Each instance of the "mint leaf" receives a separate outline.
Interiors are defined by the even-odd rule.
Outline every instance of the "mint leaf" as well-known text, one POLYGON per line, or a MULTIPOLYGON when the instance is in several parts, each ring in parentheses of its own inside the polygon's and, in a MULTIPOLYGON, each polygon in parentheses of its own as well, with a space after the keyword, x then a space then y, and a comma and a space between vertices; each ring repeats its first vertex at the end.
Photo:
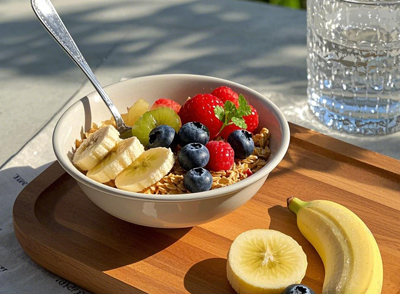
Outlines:
POLYGON ((222 121, 223 123, 225 119, 225 112, 224 108, 220 106, 216 106, 214 109, 214 113, 218 119, 222 121))
POLYGON ((228 100, 229 101, 226 101, 224 105, 225 113, 226 117, 224 122, 228 124, 229 122, 232 118, 237 116, 237 109, 234 103, 228 100))
POLYGON ((247 127, 247 125, 245 121, 242 117, 233 117, 231 121, 236 125, 239 127, 243 129, 246 129, 247 127))
POLYGON ((228 125, 234 124, 243 129, 247 129, 247 125, 243 117, 251 114, 251 108, 244 96, 241 93, 238 98, 239 106, 237 107, 233 102, 228 100, 224 102, 224 107, 218 106, 214 107, 214 114, 223 124, 220 130, 220 132, 228 125))
POLYGON ((239 106, 237 110, 238 116, 243 117, 251 114, 251 108, 248 103, 244 96, 241 93, 239 96, 239 106))

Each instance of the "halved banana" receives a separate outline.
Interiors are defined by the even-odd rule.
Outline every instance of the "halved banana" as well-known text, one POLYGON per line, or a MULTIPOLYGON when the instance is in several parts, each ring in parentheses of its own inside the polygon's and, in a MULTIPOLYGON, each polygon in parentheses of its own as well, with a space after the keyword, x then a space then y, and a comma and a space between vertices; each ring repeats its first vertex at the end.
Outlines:
POLYGON ((128 167, 121 172, 115 179, 115 184, 117 188, 133 192, 139 192, 152 185, 163 178, 172 168, 174 166, 175 158, 170 148, 158 147, 156 148, 149 149, 144 152, 128 167))
POLYGON ((267 229, 253 229, 240 234, 233 242, 228 254, 227 267, 227 278, 232 287, 237 293, 247 294, 280 294, 288 285, 300 283, 305 275, 307 266, 307 260, 306 255, 299 244, 291 237, 278 231, 267 229))
POLYGON ((119 141, 116 147, 115 151, 110 152, 108 155, 93 168, 88 171, 86 175, 91 178, 101 183, 105 183, 115 179, 115 177, 127 167, 135 160, 144 152, 144 147, 136 137, 132 137, 127 139, 119 141))
POLYGON ((72 161, 73 161, 73 164, 83 171, 86 171, 91 169, 99 163, 117 144, 120 139, 119 136, 119 132, 111 125, 102 128, 91 134, 85 139, 83 141, 74 154, 72 161))

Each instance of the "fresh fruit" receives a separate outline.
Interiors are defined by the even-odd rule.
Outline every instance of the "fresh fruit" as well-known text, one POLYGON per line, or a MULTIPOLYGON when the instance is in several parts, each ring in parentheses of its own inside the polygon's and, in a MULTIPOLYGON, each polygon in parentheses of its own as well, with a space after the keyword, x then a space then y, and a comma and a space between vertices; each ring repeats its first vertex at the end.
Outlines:
POLYGON ((209 141, 206 145, 210 155, 209 161, 206 167, 209 170, 217 171, 224 170, 229 170, 232 166, 234 162, 234 151, 228 142, 220 141, 209 141))
POLYGON ((206 166, 210 158, 209 150, 203 145, 199 143, 189 143, 180 150, 178 154, 178 161, 181 167, 186 170, 189 170, 193 168, 206 166))
POLYGON ((241 130, 242 128, 234 124, 230 124, 226 126, 225 126, 221 132, 220 131, 220 136, 226 140, 228 139, 230 134, 234 131, 237 130, 241 130))
POLYGON ((115 179, 115 184, 117 188, 133 192, 139 192, 161 180, 173 167, 175 160, 173 152, 169 148, 159 147, 155 148, 149 149, 144 152, 129 166, 122 171, 115 179))
POLYGON ((247 177, 251 176, 252 174, 253 176, 253 173, 251 169, 249 168, 244 171, 247 177))
POLYGON ((144 146, 147 147, 149 142, 149 135, 151 131, 155 128, 160 125, 168 125, 175 129, 176 132, 178 132, 181 126, 181 122, 180 118, 173 109, 166 107, 161 107, 153 110, 148 111, 143 114, 133 126, 131 131, 132 135, 137 137, 144 146))
POLYGON ((364 294, 381 293, 383 278, 383 269, 381 255, 376 241, 372 233, 361 219, 353 212, 344 206, 334 202, 325 200, 314 200, 307 202, 294 197, 288 199, 288 209, 297 215, 297 225, 301 232, 314 247, 320 256, 323 262, 325 270, 325 275, 322 293, 362 293, 364 294))
POLYGON ((305 285, 301 284, 293 284, 284 289, 281 294, 315 294, 315 293, 312 289, 305 285))
POLYGON ((109 125, 103 128, 102 128, 91 134, 85 139, 82 142, 75 152, 72 160, 74 165, 84 172, 91 169, 95 166, 116 146, 118 141, 120 140, 118 131, 111 125, 109 125))
MULTIPOLYGON (((246 129, 247 127, 246 123, 243 117, 251 113, 251 108, 243 95, 239 95, 238 102, 239 100, 239 107, 235 106, 231 101, 226 101, 223 107, 219 106, 216 106, 214 111, 217 118, 221 120, 223 124, 220 130, 221 135, 227 132, 223 131, 228 127, 234 125, 233 130, 237 128, 246 129)), ((224 138, 227 139, 227 135, 226 134, 224 138)))
POLYGON ((227 277, 230 284, 237 293, 246 294, 280 294, 288 285, 298 283, 302 280, 305 275, 307 267, 307 258, 301 246, 291 237, 278 231, 269 229, 253 229, 244 232, 237 236, 231 245, 228 255, 227 262, 227 277))
POLYGON ((255 147, 254 144, 253 138, 251 133, 245 130, 236 130, 230 134, 227 141, 230 144, 234 151, 235 155, 236 158, 243 159, 247 158, 247 157, 253 153, 255 147))
POLYGON ((235 92, 229 87, 226 86, 222 86, 215 89, 211 92, 211 94, 222 100, 225 104, 226 101, 230 101, 232 102, 237 106, 239 105, 238 98, 239 95, 235 92))
POLYGON ((247 126, 246 131, 247 129, 250 133, 251 132, 255 131, 259 124, 259 118, 257 110, 251 105, 250 104, 251 109, 251 113, 250 114, 243 117, 245 121, 247 126))
POLYGON ((160 98, 154 102, 150 108, 150 110, 152 110, 161 107, 167 107, 172 108, 177 114, 182 106, 177 102, 171 99, 165 98, 160 98))
POLYGON ((204 125, 202 123, 193 121, 194 122, 189 122, 183 125, 182 126, 178 132, 179 144, 182 147, 190 143, 202 143, 200 144, 206 145, 209 140, 210 136, 210 134, 208 128, 204 125))
POLYGON ((236 130, 242 129, 246 129, 247 131, 252 132, 257 128, 259 123, 259 119, 258 114, 256 110, 253 106, 249 105, 250 109, 250 114, 248 115, 244 115, 243 118, 245 123, 245 127, 241 127, 233 123, 226 125, 223 129, 220 134, 224 139, 227 139, 232 132, 236 130))
POLYGON ((115 151, 112 151, 102 160, 93 168, 88 171, 86 175, 96 181, 101 183, 105 183, 115 179, 115 177, 127 167, 135 160, 144 152, 144 147, 136 137, 132 137, 127 139, 119 141, 116 147, 115 151))
POLYGON ((148 102, 142 98, 140 98, 129 108, 127 113, 121 115, 126 125, 131 126, 133 126, 140 117, 141 116, 147 111, 148 111, 150 106, 148 102))
POLYGON ((223 102, 218 98, 210 94, 198 94, 185 102, 179 111, 179 115, 183 124, 188 122, 195 121, 199 122, 205 125, 209 129, 211 139, 215 138, 218 134, 222 126, 222 121, 217 118, 214 111, 215 107, 218 106, 223 107, 223 102))
POLYGON ((200 167, 198 167, 190 170, 186 173, 183 180, 183 184, 185 188, 189 191, 193 193, 198 192, 207 191, 211 189, 213 180, 210 172, 204 168, 200 167))
POLYGON ((178 142, 177 131, 176 133, 175 129, 170 126, 166 125, 160 125, 150 131, 149 138, 149 142, 148 147, 150 148, 163 147, 170 148, 173 152, 177 146, 178 142))

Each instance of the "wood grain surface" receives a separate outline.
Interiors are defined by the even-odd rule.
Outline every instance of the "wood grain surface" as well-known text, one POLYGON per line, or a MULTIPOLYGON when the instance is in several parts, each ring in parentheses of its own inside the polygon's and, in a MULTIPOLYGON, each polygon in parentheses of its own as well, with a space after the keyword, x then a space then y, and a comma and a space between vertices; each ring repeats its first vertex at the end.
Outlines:
POLYGON ((321 293, 324 271, 322 263, 315 250, 301 234, 296 225, 295 216, 286 209, 286 199, 290 196, 296 196, 304 200, 321 199, 333 200, 348 207, 361 217, 374 234, 381 251, 384 267, 384 284, 382 293, 400 294, 400 161, 353 146, 310 130, 291 124, 291 143, 285 158, 271 174, 259 192, 247 203, 232 213, 218 220, 203 225, 185 229, 158 229, 142 227, 122 221, 102 211, 86 197, 71 177, 55 162, 25 188, 15 201, 13 213, 15 233, 22 247, 33 260, 46 269, 94 293, 153 293, 157 294, 172 293, 235 293, 226 279, 226 257, 230 246, 235 237, 244 231, 256 228, 268 228, 278 230, 291 236, 300 243, 308 257, 308 269, 303 282, 313 288, 317 293, 321 293))

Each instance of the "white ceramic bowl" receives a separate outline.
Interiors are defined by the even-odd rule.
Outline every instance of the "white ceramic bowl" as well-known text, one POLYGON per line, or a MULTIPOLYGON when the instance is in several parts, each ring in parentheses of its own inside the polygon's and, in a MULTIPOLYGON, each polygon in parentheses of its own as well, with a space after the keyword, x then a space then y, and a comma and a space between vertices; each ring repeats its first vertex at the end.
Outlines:
POLYGON ((210 93, 214 88, 225 85, 244 95, 250 103, 258 110, 261 126, 267 127, 271 133, 270 144, 271 154, 265 167, 246 179, 229 186, 205 192, 174 195, 151 195, 122 191, 96 182, 87 177, 75 168, 71 161, 74 148, 75 140, 81 138, 82 133, 90 128, 93 122, 98 123, 111 117, 109 110, 96 92, 92 93, 78 101, 67 110, 60 118, 54 130, 53 137, 53 146, 56 157, 61 165, 76 181, 85 194, 99 207, 110 214, 126 221, 144 226, 166 228, 175 228, 190 227, 217 219, 233 211, 245 203, 254 196, 264 183, 271 171, 277 166, 284 156, 288 148, 290 136, 288 124, 283 114, 273 103, 263 96, 250 88, 222 79, 204 76, 180 74, 141 77, 117 83, 106 87, 106 91, 118 109, 123 112, 139 98, 144 98, 151 103, 161 97, 174 99, 182 104, 188 97, 200 93, 210 93))

